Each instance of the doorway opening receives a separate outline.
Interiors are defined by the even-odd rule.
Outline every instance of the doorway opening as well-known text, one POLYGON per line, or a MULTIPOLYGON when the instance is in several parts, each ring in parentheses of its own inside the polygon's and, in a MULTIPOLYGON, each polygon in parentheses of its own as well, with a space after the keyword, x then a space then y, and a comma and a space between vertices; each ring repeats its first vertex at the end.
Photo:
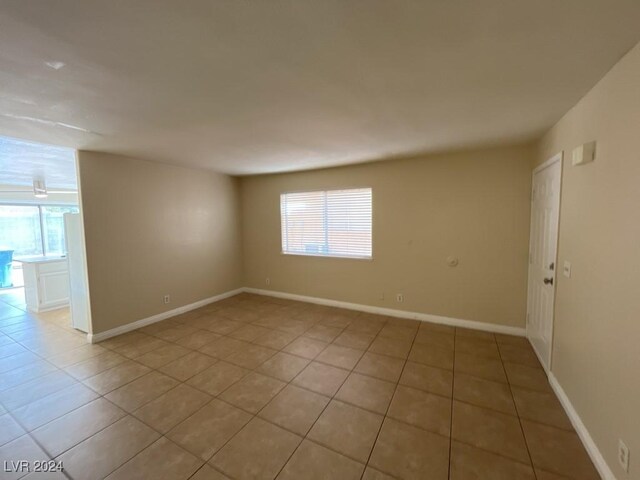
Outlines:
POLYGON ((88 285, 85 293, 72 292, 78 284, 87 285, 83 231, 74 224, 81 222, 76 159, 76 150, 5 137, 0 137, 0 315, 3 324, 13 331, 19 331, 23 321, 25 326, 40 322, 50 323, 74 333, 89 332, 88 285), (86 307, 74 308, 78 295, 86 295, 86 307), (80 255, 82 262, 73 262, 80 255))

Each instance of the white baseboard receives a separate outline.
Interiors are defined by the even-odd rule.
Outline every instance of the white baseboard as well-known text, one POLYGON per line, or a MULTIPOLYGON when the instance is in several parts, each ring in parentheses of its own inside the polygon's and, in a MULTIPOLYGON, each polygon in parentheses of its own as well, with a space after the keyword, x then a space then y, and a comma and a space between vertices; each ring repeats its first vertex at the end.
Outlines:
POLYGON ((549 381, 555 393, 567 414, 572 424, 600 475, 603 480, 617 480, 594 441, 571 402, 558 381, 554 374, 550 372, 548 375, 549 381))
POLYGON ((239 288, 234 290, 230 291, 214 296, 155 315, 142 319, 102 332, 95 334, 88 333, 87 338, 90 343, 96 343, 106 339, 132 331, 137 329, 166 319, 204 306, 244 292, 244 288, 239 288))
POLYGON ((250 293, 317 304, 342 308, 370 313, 417 320, 446 325, 473 329, 497 333, 521 336, 525 336, 526 332, 524 328, 515 327, 493 324, 470 320, 460 319, 436 315, 392 309, 388 308, 346 302, 328 299, 253 288, 245 287, 243 291, 250 293))

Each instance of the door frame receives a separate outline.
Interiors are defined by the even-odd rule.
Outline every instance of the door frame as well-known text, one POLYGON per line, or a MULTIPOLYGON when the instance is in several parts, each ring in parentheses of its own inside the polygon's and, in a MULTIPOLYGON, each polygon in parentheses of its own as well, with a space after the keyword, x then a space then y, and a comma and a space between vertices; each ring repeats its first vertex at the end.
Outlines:
POLYGON ((526 316, 525 335, 532 345, 534 351, 540 362, 548 375, 551 371, 552 367, 554 331, 555 323, 555 311, 557 287, 557 279, 559 270, 558 263, 558 257, 560 217, 561 212, 563 171, 564 163, 564 151, 560 151, 532 170, 531 189, 531 206, 533 203, 533 186, 536 174, 556 163, 559 162, 560 166, 560 177, 558 197, 558 213, 555 244, 556 242, 556 247, 554 261, 556 267, 554 273, 554 277, 556 280, 553 285, 554 292, 551 325, 551 332, 549 350, 547 359, 542 358, 541 353, 535 348, 534 343, 530 341, 529 318, 531 286, 530 284, 531 278, 529 271, 531 267, 531 251, 532 247, 531 240, 531 223, 533 208, 530 211, 530 221, 527 277, 527 301, 526 316))

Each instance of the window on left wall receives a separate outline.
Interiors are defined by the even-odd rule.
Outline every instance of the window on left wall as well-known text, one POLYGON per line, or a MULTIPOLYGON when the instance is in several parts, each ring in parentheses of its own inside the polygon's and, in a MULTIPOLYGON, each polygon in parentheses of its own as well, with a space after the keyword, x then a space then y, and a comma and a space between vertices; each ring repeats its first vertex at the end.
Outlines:
POLYGON ((53 205, 15 205, 1 204, 0 209, 0 247, 14 251, 13 258, 42 255, 61 255, 65 253, 64 225, 63 217, 64 213, 76 213, 80 210, 75 206, 53 205))

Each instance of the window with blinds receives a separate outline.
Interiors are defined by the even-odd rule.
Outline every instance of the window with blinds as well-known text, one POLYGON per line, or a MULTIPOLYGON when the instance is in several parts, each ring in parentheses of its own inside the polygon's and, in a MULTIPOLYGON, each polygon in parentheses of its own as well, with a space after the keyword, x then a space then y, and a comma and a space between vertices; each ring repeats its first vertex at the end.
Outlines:
POLYGON ((372 258, 372 188, 360 188, 359 189, 337 190, 285 193, 281 194, 281 210, 282 252, 287 254, 356 258, 372 258))

